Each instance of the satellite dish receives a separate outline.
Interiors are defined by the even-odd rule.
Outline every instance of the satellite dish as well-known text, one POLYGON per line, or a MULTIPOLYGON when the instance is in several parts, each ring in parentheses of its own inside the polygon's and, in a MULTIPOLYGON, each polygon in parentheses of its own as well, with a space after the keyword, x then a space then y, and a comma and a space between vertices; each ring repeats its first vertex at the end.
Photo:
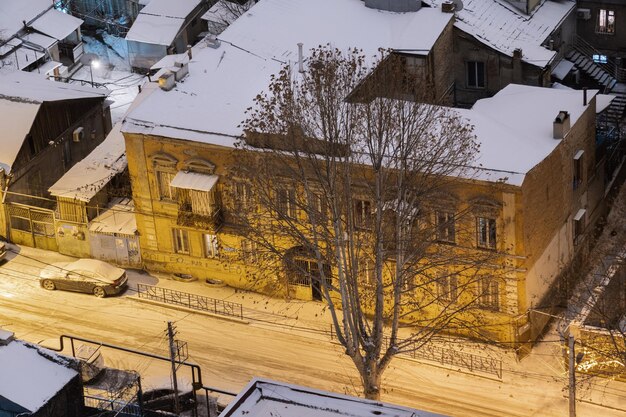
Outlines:
POLYGON ((462 0, 452 0, 452 2, 455 6, 454 12, 455 11, 459 11, 463 10, 464 6, 462 0))

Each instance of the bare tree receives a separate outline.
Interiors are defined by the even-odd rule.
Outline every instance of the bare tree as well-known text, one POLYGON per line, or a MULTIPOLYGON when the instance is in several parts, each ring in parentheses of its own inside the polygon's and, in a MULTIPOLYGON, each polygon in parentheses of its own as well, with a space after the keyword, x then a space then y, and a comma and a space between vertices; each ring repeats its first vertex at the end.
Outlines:
MULTIPOLYGON (((499 269, 497 251, 476 249, 473 244, 477 232, 476 206, 460 200, 459 193, 471 181, 473 165, 478 149, 472 130, 453 110, 419 101, 432 99, 430 86, 421 74, 408 72, 403 57, 384 53, 378 58, 365 57, 359 50, 343 52, 327 46, 312 50, 304 71, 294 73, 287 65, 272 80, 268 93, 258 95, 243 124, 246 134, 235 153, 228 196, 229 215, 248 246, 243 252, 253 264, 249 277, 265 287, 288 288, 288 294, 303 288, 328 305, 338 339, 358 370, 366 398, 379 399, 381 378, 395 354, 422 349, 432 339, 446 333, 480 334, 483 311, 496 306, 502 287, 497 284, 499 269), (410 326, 410 334, 400 336, 400 325, 410 326), (259 258, 250 257, 252 246, 263 255, 259 258), (411 97, 418 101, 403 101, 401 97, 411 97)), ((479 232, 488 247, 495 242, 495 227, 481 225, 479 232)))
POLYGON ((214 35, 218 35, 221 33, 240 16, 244 14, 248 10, 256 3, 256 0, 218 0, 213 7, 215 11, 208 22, 209 28, 209 32, 214 35))

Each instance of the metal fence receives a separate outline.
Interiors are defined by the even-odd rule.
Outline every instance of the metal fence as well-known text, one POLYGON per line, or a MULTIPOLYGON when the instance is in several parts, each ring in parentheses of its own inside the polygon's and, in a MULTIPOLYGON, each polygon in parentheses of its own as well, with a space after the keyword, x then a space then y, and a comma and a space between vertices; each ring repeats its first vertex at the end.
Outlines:
POLYGON ((478 372, 495 375, 499 378, 502 378, 502 361, 499 359, 476 355, 464 352, 460 352, 453 349, 427 345, 425 345, 416 349, 406 348, 406 352, 399 354, 416 359, 440 363, 440 364, 464 369, 473 373, 478 372))
POLYGON ((95 396, 85 395, 84 400, 85 406, 105 411, 110 411, 128 416, 142 416, 142 411, 138 404, 95 396))
POLYGON ((210 312, 210 313, 243 319, 243 307, 241 304, 197 295, 144 284, 137 284, 137 290, 139 298, 162 302, 168 304, 181 306, 196 310, 210 312))

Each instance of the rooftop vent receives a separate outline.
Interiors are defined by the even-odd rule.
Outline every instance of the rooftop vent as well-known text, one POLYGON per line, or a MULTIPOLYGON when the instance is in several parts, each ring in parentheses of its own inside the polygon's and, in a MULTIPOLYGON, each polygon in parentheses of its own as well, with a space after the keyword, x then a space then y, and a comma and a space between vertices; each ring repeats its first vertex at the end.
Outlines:
POLYGON ((179 81, 183 79, 189 72, 189 68, 188 63, 179 62, 175 62, 174 66, 171 70, 175 75, 175 81, 179 81))
POLYGON ((220 46, 221 45, 221 41, 214 35, 210 35, 206 37, 205 40, 207 46, 214 49, 218 49, 220 46))
POLYGON ((569 132, 570 128, 570 114, 566 111, 560 111, 555 119, 553 123, 553 139, 563 139, 565 135, 569 132))
POLYGON ((447 13, 453 13, 455 9, 455 4, 451 1, 443 1, 441 5, 441 8, 442 12, 447 13))
POLYGON ((421 0, 365 0, 365 6, 369 8, 387 11, 398 12, 413 12, 417 11, 421 8, 422 4, 421 0))
POLYGON ((14 333, 9 331, 0 329, 0 346, 5 346, 9 344, 10 342, 14 340, 14 333))

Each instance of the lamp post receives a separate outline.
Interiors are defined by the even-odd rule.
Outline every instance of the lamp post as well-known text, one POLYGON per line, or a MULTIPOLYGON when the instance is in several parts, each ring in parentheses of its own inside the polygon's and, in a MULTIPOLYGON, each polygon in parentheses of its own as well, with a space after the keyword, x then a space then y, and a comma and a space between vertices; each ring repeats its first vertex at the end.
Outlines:
POLYGON ((90 72, 90 82, 92 87, 94 87, 93 74, 93 68, 99 68, 100 64, 100 62, 97 55, 92 53, 88 53, 90 54, 84 54, 81 58, 81 62, 85 65, 89 66, 90 72))

